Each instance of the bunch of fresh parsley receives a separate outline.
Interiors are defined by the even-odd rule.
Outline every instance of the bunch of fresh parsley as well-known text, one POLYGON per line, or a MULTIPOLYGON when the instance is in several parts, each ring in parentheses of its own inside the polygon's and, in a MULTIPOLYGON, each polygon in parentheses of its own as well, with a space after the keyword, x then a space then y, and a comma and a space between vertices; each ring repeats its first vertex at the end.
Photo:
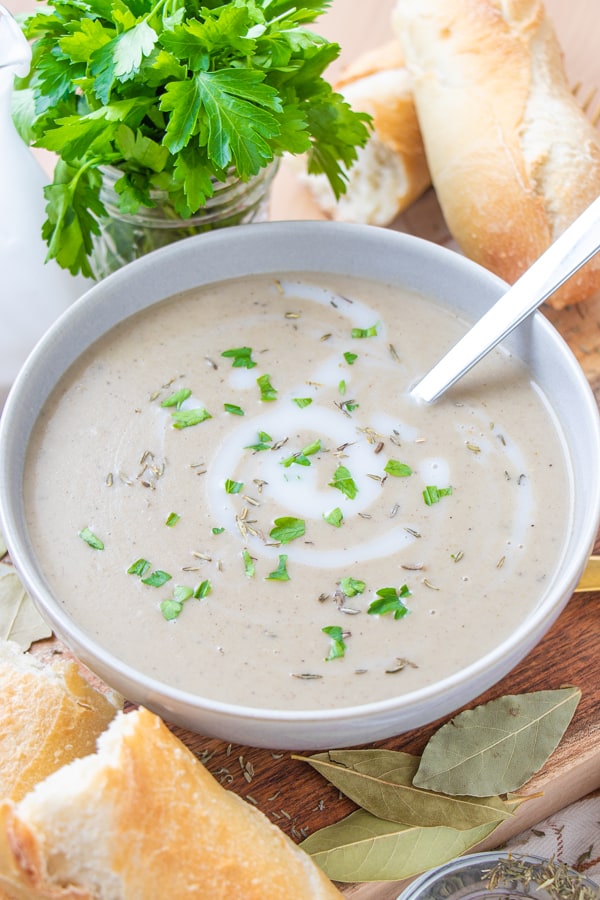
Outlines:
POLYGON ((153 204, 151 190, 166 191, 177 215, 185 219, 201 208, 212 194, 214 185, 232 172, 245 181, 285 152, 308 155, 308 171, 325 173, 338 197, 345 189, 345 174, 368 137, 368 116, 353 111, 322 75, 339 53, 339 46, 317 35, 307 27, 329 6, 328 0, 234 0, 230 2, 186 0, 59 0, 23 20, 24 35, 32 41, 33 57, 30 75, 18 83, 14 119, 25 141, 58 154, 53 183, 46 188, 47 218, 42 229, 50 257, 73 273, 91 274, 92 235, 99 233, 98 219, 106 213, 100 197, 103 166, 116 166, 122 174, 116 185, 121 212, 132 214, 153 204))

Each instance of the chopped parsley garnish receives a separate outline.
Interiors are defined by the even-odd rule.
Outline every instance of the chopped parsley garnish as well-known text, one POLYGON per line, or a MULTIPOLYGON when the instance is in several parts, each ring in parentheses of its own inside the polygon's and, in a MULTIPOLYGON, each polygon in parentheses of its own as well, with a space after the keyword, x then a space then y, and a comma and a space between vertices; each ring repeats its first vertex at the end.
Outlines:
POLYGON ((395 477, 406 477, 412 475, 412 468, 406 464, 394 459, 389 459, 383 470, 388 474, 395 477))
POLYGON ((244 486, 244 482, 240 482, 230 479, 226 479, 224 487, 227 494, 236 494, 240 493, 244 486))
POLYGON ((281 554, 279 558, 278 568, 266 576, 266 580, 289 581, 290 577, 287 571, 287 555, 281 554))
POLYGON ((377 336, 377 323, 367 328, 353 328, 351 332, 352 338, 358 339, 362 339, 377 336))
POLYGON ((245 573, 247 577, 255 577, 255 568, 254 561, 247 549, 242 550, 242 558, 243 560, 245 573))
POLYGON ((185 400, 186 400, 191 396, 192 392, 189 388, 182 388, 171 395, 161 402, 161 407, 166 408, 175 407, 179 410, 185 400))
POLYGON ((177 618, 180 614, 183 607, 183 603, 173 598, 169 598, 160 602, 160 609, 165 620, 171 621, 177 618))
POLYGON ((294 403, 301 409, 306 407, 312 404, 312 398, 305 397, 303 398, 292 398, 294 403))
POLYGON ((168 516, 165 523, 167 527, 171 527, 175 526, 180 519, 180 515, 172 511, 168 516))
POLYGON ((329 653, 325 660, 328 661, 335 659, 344 657, 346 649, 346 645, 344 639, 344 634, 341 626, 327 626, 322 628, 322 632, 330 638, 330 648, 329 653))
POLYGON ((203 599, 207 597, 210 593, 212 588, 210 581, 207 579, 201 582, 195 589, 193 592, 193 597, 196 599, 203 599))
POLYGON ((225 530, 225 528, 221 526, 222 527, 213 527, 211 530, 212 534, 217 535, 218 535, 222 534, 225 530))
POLYGON ((168 621, 173 620, 179 616, 183 608, 184 603, 194 595, 193 589, 183 585, 175 585, 172 597, 162 601, 159 605, 164 618, 168 621))
POLYGON ((395 620, 402 618, 409 613, 409 609, 404 605, 403 600, 411 595, 411 592, 405 583, 399 590, 393 587, 383 588, 376 591, 377 598, 370 605, 367 612, 372 615, 383 615, 392 613, 395 620))
POLYGON ((358 408, 360 404, 353 400, 345 400, 340 402, 334 401, 336 406, 346 415, 349 416, 354 410, 358 408))
POLYGON ((344 352, 344 358, 348 365, 353 365, 356 360, 358 357, 358 355, 354 353, 347 351, 348 352, 344 352))
POLYGON ((239 406, 234 404, 228 403, 224 403, 224 410, 228 413, 234 415, 241 416, 245 416, 244 410, 239 406))
POLYGON ((140 558, 131 565, 127 570, 127 574, 132 574, 138 576, 142 578, 150 568, 151 566, 150 562, 144 558, 140 558))
POLYGON ((341 527, 343 520, 343 514, 340 508, 337 507, 327 514, 323 514, 323 517, 326 522, 331 525, 338 528, 341 527))
POLYGON ((89 527, 84 527, 79 533, 79 535, 85 543, 93 549, 101 551, 105 549, 104 542, 92 532, 89 527))
POLYGON ((270 537, 283 545, 305 535, 305 520, 293 517, 281 517, 274 520, 274 526, 270 532, 270 537))
POLYGON ((244 449, 250 449, 258 452, 271 449, 272 442, 273 440, 271 436, 265 432, 262 431, 258 433, 258 442, 255 444, 245 446, 244 449))
POLYGON ((252 359, 252 349, 248 347, 242 347, 238 348, 233 348, 222 352, 221 356, 225 358, 230 358, 233 360, 232 365, 235 368, 245 368, 249 369, 254 368, 257 364, 252 359))
POLYGON ((294 464, 305 466, 310 466, 311 464, 308 457, 319 452, 322 448, 320 439, 318 439, 305 447, 300 451, 292 455, 281 461, 282 465, 287 468, 294 464))
POLYGON ((260 390, 260 399, 264 402, 271 402, 276 400, 277 396, 277 390, 272 385, 270 379, 270 375, 267 374, 257 377, 257 383, 260 390))
POLYGON ((142 583, 154 587, 161 587, 173 577, 163 570, 155 570, 142 579, 142 583))
POLYGON ((341 380, 338 385, 338 390, 341 395, 344 396, 346 392, 346 382, 345 380, 341 380))
POLYGON ((354 499, 358 493, 358 489, 348 469, 344 466, 340 465, 336 470, 333 476, 333 481, 329 483, 329 486, 336 488, 342 492, 346 496, 350 499, 354 499))
POLYGON ((199 408, 184 410, 177 410, 172 413, 173 427, 180 430, 185 428, 194 426, 212 418, 211 414, 205 409, 201 407, 199 408))
POLYGON ((346 577, 340 580, 339 585, 342 592, 348 597, 353 597, 364 592, 366 586, 365 582, 359 579, 355 579, 352 577, 346 577))
POLYGON ((423 496, 425 504, 429 506, 439 502, 441 497, 452 495, 452 487, 440 488, 434 485, 428 485, 423 491, 423 496))

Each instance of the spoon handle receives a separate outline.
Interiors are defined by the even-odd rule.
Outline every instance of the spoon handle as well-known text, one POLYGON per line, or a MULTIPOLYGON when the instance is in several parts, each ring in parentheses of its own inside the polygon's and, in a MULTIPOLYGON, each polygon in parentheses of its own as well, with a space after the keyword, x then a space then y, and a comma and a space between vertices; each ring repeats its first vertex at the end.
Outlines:
POLYGON ((550 296, 600 249, 600 197, 598 197, 551 245, 513 285, 410 391, 411 396, 420 401, 430 402, 436 399, 472 367, 550 296))

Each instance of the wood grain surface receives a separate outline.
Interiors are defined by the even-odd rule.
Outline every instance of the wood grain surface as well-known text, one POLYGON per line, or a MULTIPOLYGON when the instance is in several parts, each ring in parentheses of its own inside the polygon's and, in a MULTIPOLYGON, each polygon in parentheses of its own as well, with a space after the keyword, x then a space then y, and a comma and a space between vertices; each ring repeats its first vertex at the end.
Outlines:
MULTIPOLYGON (((600 655, 597 648, 600 635, 600 602, 596 594, 577 593, 545 638, 514 671, 469 707, 505 694, 578 685, 583 697, 564 739, 543 770, 526 786, 526 793, 540 795, 522 806, 513 820, 505 823, 484 845, 497 847, 501 842, 600 785, 600 655)), ((256 805, 296 841, 317 829, 341 819, 355 808, 306 764, 290 759, 291 754, 232 745, 173 728, 223 784, 256 805)), ((598 0, 546 0, 559 34, 572 84, 583 83, 582 94, 600 83, 597 49, 600 26, 598 22, 598 0)), ((330 10, 320 21, 318 31, 341 43, 342 53, 338 67, 390 37, 389 14, 394 0, 374 0, 359 4, 352 0, 334 0, 330 10)), ((600 300, 591 300, 560 312, 548 311, 547 315, 571 347, 600 398, 600 300)), ((284 164, 276 180, 271 209, 272 219, 305 219, 321 217, 290 168, 284 164)), ((451 241, 432 190, 391 226, 451 246, 451 241)), ((403 885, 378 883, 340 886, 344 894, 357 900, 393 900, 403 885)), ((374 745, 419 753, 441 721, 426 727, 374 745)), ((34 0, 2 0, 14 12, 32 8, 34 0)), ((36 652, 47 654, 66 651, 55 641, 40 643, 36 652)))

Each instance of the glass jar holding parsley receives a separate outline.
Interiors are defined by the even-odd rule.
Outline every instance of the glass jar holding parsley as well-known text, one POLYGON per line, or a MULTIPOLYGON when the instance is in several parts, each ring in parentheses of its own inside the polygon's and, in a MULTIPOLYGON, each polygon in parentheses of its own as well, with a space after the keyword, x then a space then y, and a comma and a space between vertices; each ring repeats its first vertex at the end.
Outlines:
POLYGON ((18 83, 15 123, 27 143, 52 151, 57 157, 53 183, 45 188, 47 218, 42 229, 49 256, 74 274, 97 277, 148 251, 199 230, 255 220, 262 210, 277 162, 284 153, 306 154, 308 172, 326 174, 337 197, 345 191, 345 171, 354 163, 357 148, 367 143, 369 116, 353 111, 322 75, 339 53, 339 46, 320 37, 307 27, 329 6, 328 0, 305 0, 302 6, 291 0, 157 0, 56 0, 51 9, 29 15, 23 22, 24 35, 32 42, 33 59, 30 74, 18 83))

